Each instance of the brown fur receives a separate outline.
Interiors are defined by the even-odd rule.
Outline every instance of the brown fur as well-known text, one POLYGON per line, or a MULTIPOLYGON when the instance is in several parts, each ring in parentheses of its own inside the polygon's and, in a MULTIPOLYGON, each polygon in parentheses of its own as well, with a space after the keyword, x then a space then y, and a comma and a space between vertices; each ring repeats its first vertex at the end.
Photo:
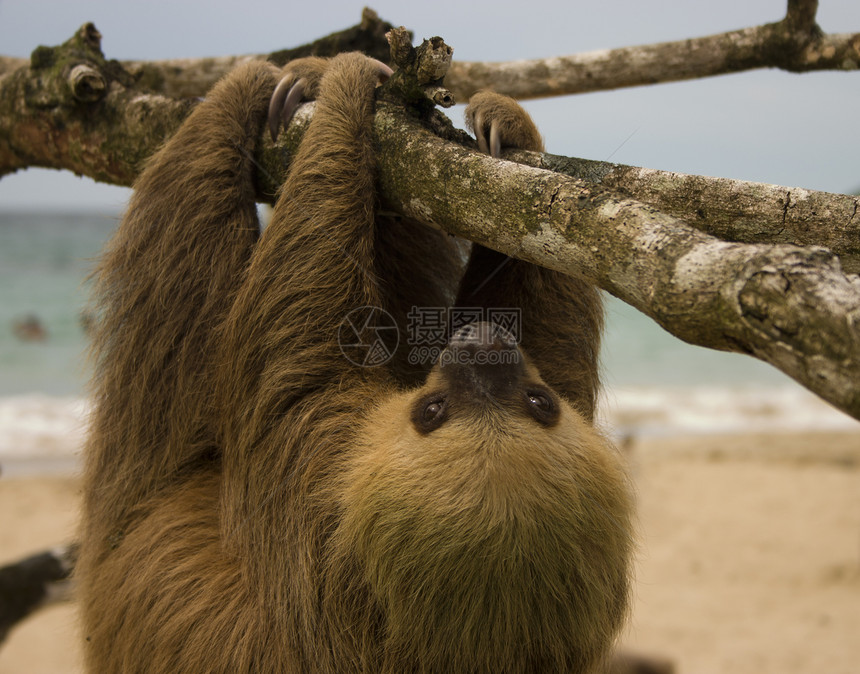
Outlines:
MULTIPOLYGON (((267 64, 247 64, 222 81, 150 163, 138 182, 128 213, 98 272, 99 326, 96 338, 95 409, 88 449, 82 550, 78 570, 90 672, 586 672, 601 662, 625 615, 630 547, 630 496, 619 458, 590 425, 596 390, 600 311, 596 293, 588 284, 475 247, 464 273, 458 250, 444 235, 374 214, 373 89, 377 72, 363 57, 348 54, 332 61, 319 86, 317 109, 264 234, 258 234, 253 195, 253 151, 278 74, 267 64), (532 359, 516 376, 511 400, 466 399, 436 431, 420 433, 409 416, 423 397, 459 384, 438 370, 415 372, 401 357, 385 368, 356 368, 342 357, 335 336, 345 314, 363 305, 386 306, 401 322, 410 306, 447 306, 455 296, 463 307, 521 307, 524 349, 532 359), (561 415, 544 426, 531 416, 520 388, 548 385, 561 415)), ((494 107, 516 116, 514 102, 492 101, 494 107)))
POLYGON ((543 141, 536 127, 528 114, 512 99, 488 90, 481 90, 473 95, 465 114, 466 127, 480 137, 489 138, 491 129, 494 125, 499 134, 500 146, 544 152, 543 141))

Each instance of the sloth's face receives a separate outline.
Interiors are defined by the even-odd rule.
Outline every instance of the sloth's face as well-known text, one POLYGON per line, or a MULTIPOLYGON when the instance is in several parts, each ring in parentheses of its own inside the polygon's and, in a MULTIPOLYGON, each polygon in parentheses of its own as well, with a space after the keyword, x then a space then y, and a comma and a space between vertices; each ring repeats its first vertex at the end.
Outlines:
POLYGON ((348 560, 348 573, 365 581, 392 632, 389 636, 408 650, 416 640, 429 644, 421 652, 440 653, 466 638, 488 653, 502 644, 521 644, 531 637, 586 652, 604 646, 619 627, 626 606, 628 565, 631 547, 631 496, 625 472, 616 450, 559 395, 547 385, 515 344, 494 338, 487 347, 454 343, 419 389, 386 395, 355 432, 357 441, 345 457, 340 492, 341 512, 332 544, 348 560))
POLYGON ((542 381, 540 375, 507 331, 491 323, 479 323, 466 326, 457 331, 412 402, 410 420, 415 431, 423 436, 436 433, 444 426, 453 424, 462 430, 463 424, 489 430, 495 429, 504 434, 510 433, 512 427, 536 425, 535 432, 555 426, 561 418, 565 405, 558 395, 542 381))
POLYGON ((533 433, 554 427, 565 414, 576 414, 561 397, 542 380, 536 368, 530 364, 524 354, 517 351, 518 362, 517 366, 459 364, 433 368, 424 386, 412 394, 410 421, 416 433, 429 436, 452 424, 462 429, 463 425, 480 426, 503 433, 511 432, 513 426, 532 427, 533 433))
POLYGON ((432 500, 433 495, 447 494, 443 501, 449 503, 466 500, 493 508, 493 502, 500 499, 503 510, 546 489, 577 501, 580 487, 606 477, 615 484, 625 481, 616 450, 562 397, 548 386, 508 333, 488 323, 479 323, 457 332, 420 389, 387 396, 367 418, 358 435, 361 444, 355 449, 353 469, 376 482, 365 486, 371 490, 393 490, 410 501, 432 500))

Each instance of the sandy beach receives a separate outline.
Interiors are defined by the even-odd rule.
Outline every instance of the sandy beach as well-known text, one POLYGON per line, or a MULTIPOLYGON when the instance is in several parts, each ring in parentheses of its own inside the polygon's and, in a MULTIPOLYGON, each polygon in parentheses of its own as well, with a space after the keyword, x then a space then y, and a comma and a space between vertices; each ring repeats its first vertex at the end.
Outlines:
MULTIPOLYGON (((669 657, 681 674, 784 674, 801 673, 856 674, 860 667, 860 427, 855 431, 688 435, 632 440, 627 448, 639 502, 639 544, 633 613, 622 642, 629 650, 669 657)), ((79 479, 66 475, 0 477, 0 510, 4 515, 0 531, 2 563, 73 538, 79 498, 79 479)), ((67 674, 81 670, 73 605, 49 608, 18 627, 0 649, 0 674, 67 674)))

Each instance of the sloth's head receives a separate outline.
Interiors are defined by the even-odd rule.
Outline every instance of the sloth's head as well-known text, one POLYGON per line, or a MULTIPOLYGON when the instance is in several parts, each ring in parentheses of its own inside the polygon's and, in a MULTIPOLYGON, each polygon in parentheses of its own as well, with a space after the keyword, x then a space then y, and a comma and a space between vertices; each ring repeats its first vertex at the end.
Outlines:
POLYGON ((389 396, 370 414, 359 434, 360 444, 346 471, 343 489, 343 514, 336 539, 353 551, 387 628, 389 648, 439 657, 438 663, 472 663, 475 672, 492 663, 515 663, 580 671, 602 657, 623 622, 627 604, 631 535, 631 500, 628 482, 616 450, 557 393, 550 388, 507 332, 486 323, 473 325, 456 333, 421 388, 389 396))

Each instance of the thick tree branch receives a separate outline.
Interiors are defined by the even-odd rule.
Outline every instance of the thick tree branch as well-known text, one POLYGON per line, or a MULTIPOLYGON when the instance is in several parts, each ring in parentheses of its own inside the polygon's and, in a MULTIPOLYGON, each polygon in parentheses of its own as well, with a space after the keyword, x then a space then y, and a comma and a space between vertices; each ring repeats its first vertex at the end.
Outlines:
MULTIPOLYGON (((385 34, 393 28, 392 24, 380 19, 375 10, 364 8, 359 24, 300 46, 264 54, 145 61, 129 60, 120 62, 122 67, 138 89, 174 98, 202 98, 217 80, 244 62, 255 59, 268 60, 281 66, 290 60, 306 56, 330 56, 347 51, 360 51, 380 60, 388 61, 389 49, 385 34)), ((0 78, 30 64, 29 59, 0 56, 0 78)))
POLYGON ((29 65, 0 79, 0 176, 30 166, 65 169, 106 182, 121 185, 130 185, 147 157, 173 132, 196 103, 189 99, 177 100, 135 89, 132 78, 114 61, 106 60, 100 50, 100 35, 92 24, 86 24, 65 44, 57 48, 39 47, 33 53, 29 65))
POLYGON ((705 37, 658 44, 591 52, 569 56, 496 63, 478 62, 455 62, 445 82, 458 99, 465 100, 477 90, 489 87, 519 99, 539 98, 700 78, 762 68, 778 68, 794 72, 821 70, 857 70, 860 66, 860 34, 824 34, 814 21, 818 0, 789 0, 787 15, 782 21, 705 37))
MULTIPOLYGON (((694 344, 752 354, 771 363, 840 408, 860 419, 860 348, 856 326, 860 319, 860 280, 843 275, 838 261, 820 248, 729 243, 700 232, 670 213, 709 223, 714 232, 759 240, 828 244, 852 261, 858 249, 856 200, 846 197, 665 173, 537 155, 531 160, 581 176, 577 180, 561 173, 493 160, 427 130, 428 122, 439 134, 469 145, 467 138, 433 117, 421 123, 410 117, 402 104, 379 103, 377 118, 381 194, 391 209, 515 256, 569 273, 581 273, 650 316, 675 335, 694 344), (801 241, 803 228, 815 221, 816 233, 801 241), (647 197, 661 206, 659 210, 628 195, 647 197), (802 215, 791 233, 792 206, 802 215), (842 227, 825 227, 835 219, 842 227), (814 208, 799 207, 810 200, 814 208)), ((138 92, 129 73, 101 56, 96 29, 88 24, 63 47, 35 51, 30 66, 3 79, 4 105, 12 106, 13 115, 0 115, 0 172, 31 164, 66 168, 127 185, 156 145, 179 124, 193 104, 138 92)), ((280 183, 313 106, 305 106, 277 146, 264 141, 259 158, 260 194, 271 195, 280 183)))
MULTIPOLYGON (((96 30, 88 24, 67 44, 55 49, 41 48, 34 53, 34 64, 0 80, 0 175, 29 166, 65 169, 113 184, 130 185, 146 157, 180 124, 196 102, 151 94, 137 89, 135 78, 101 55, 96 30), (72 81, 77 68, 78 89, 72 81)), ((860 271, 860 200, 854 197, 729 180, 686 175, 593 161, 522 152, 510 155, 516 161, 561 172, 617 190, 682 219, 700 230, 726 240, 750 243, 788 243, 825 246, 840 256, 846 271, 860 271)), ((266 166, 276 183, 284 176, 281 166, 266 166)))
MULTIPOLYGON (((379 145, 380 189, 388 207, 418 220, 523 259, 568 273, 579 273, 646 314, 684 341, 705 347, 750 354, 769 362, 842 410, 860 420, 860 277, 844 275, 838 259, 822 247, 729 243, 692 228, 679 219, 595 182, 509 162, 498 162, 428 130, 396 105, 379 103, 376 123, 379 145)), ((275 190, 281 179, 278 167, 295 151, 313 106, 307 105, 275 147, 267 146, 260 158, 266 192, 275 190)), ((750 199, 756 191, 772 189, 784 196, 794 190, 729 181, 729 186, 717 185, 714 190, 745 188, 750 199)), ((851 197, 810 193, 813 200, 834 196, 838 204, 855 203, 851 197)), ((782 219, 785 208, 762 210, 782 219)), ((712 180, 691 176, 689 180, 712 180)))
POLYGON ((517 164, 495 161, 421 130, 396 107, 382 105, 377 114, 382 192, 392 205, 405 214, 517 257, 568 273, 580 273, 649 316, 684 341, 702 346, 751 354, 770 363, 849 414, 860 420, 860 278, 843 274, 838 260, 824 249, 779 245, 754 245, 723 242, 649 206, 589 182, 517 164))
MULTIPOLYGON (((817 0, 790 0, 785 18, 778 22, 689 40, 583 53, 560 57, 503 62, 454 62, 445 83, 459 101, 465 101, 478 89, 490 87, 519 99, 539 98, 700 78, 762 68, 778 68, 794 72, 821 70, 857 70, 860 66, 860 33, 824 34, 815 22, 817 0)), ((384 61, 388 53, 384 35, 391 25, 383 21, 371 10, 365 9, 359 24, 303 46, 266 54, 157 61, 126 61, 121 64, 138 84, 152 92, 172 97, 202 97, 218 79, 244 61, 255 58, 268 59, 280 65, 292 58, 308 55, 332 55, 340 51, 358 49, 384 61)), ((27 60, 0 56, 0 76, 27 64, 27 60)))
POLYGON ((530 152, 511 152, 506 156, 515 162, 559 172, 595 183, 627 195, 683 220, 694 228, 724 240, 743 243, 784 243, 805 246, 824 246, 838 255, 846 272, 860 273, 860 197, 723 178, 708 177, 530 152))

